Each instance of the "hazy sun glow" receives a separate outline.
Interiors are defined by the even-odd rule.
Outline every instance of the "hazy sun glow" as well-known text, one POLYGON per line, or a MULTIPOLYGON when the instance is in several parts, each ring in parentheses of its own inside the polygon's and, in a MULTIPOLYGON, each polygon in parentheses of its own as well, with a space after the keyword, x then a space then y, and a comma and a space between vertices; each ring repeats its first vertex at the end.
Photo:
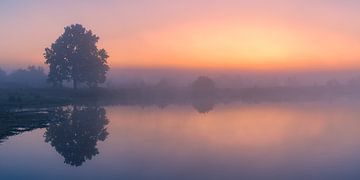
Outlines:
POLYGON ((265 69, 303 69, 314 68, 337 69, 360 68, 360 40, 359 36, 360 22, 353 17, 360 17, 358 9, 360 5, 358 1, 334 2, 323 1, 277 0, 269 2, 253 1, 216 0, 182 1, 159 1, 139 0, 118 2, 109 0, 102 4, 92 1, 67 1, 59 3, 55 2, 47 3, 39 1, 22 3, 15 1, 1 2, 0 10, 0 19, 2 23, 0 30, 0 37, 4 43, 0 43, 0 60, 3 65, 14 65, 43 64, 42 54, 45 47, 49 46, 62 32, 64 26, 74 23, 80 23, 92 30, 101 37, 99 45, 108 50, 110 57, 109 62, 112 67, 176 67, 199 68, 232 68, 265 69))
POLYGON ((239 24, 192 24, 167 28, 157 32, 150 32, 143 34, 141 40, 132 39, 123 46, 109 45, 113 51, 113 55, 114 59, 124 59, 115 64, 129 66, 178 66, 182 67, 239 68, 266 69, 277 68, 309 68, 321 64, 325 68, 339 68, 356 64, 354 60, 360 58, 360 54, 357 50, 359 43, 347 37, 324 31, 298 30, 287 27, 275 26, 239 24), (115 49, 126 49, 127 52, 119 51, 115 49), (345 64, 342 60, 346 60, 345 64))

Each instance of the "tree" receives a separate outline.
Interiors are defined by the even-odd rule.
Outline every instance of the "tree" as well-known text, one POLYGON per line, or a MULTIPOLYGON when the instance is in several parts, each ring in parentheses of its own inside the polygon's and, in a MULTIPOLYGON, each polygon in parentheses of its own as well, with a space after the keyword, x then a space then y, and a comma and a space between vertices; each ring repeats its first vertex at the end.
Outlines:
POLYGON ((208 77, 204 76, 200 76, 191 84, 192 94, 193 98, 202 97, 212 97, 214 96, 216 91, 215 82, 211 79, 208 77))
POLYGON ((74 90, 78 88, 79 83, 85 83, 90 87, 95 87, 100 83, 104 83, 106 79, 106 74, 109 69, 107 63, 108 53, 103 49, 98 49, 96 44, 100 38, 91 32, 93 31, 85 29, 81 24, 74 24, 64 28, 65 32, 52 44, 50 48, 46 48, 45 51, 44 56, 46 60, 45 63, 49 65, 48 83, 49 82, 56 86, 61 86, 64 81, 72 81, 74 90))
POLYGON ((200 76, 193 82, 191 86, 192 94, 192 99, 191 97, 193 107, 200 113, 207 113, 211 111, 214 107, 215 106, 216 94, 216 89, 215 82, 211 79, 208 77, 204 76, 200 76))

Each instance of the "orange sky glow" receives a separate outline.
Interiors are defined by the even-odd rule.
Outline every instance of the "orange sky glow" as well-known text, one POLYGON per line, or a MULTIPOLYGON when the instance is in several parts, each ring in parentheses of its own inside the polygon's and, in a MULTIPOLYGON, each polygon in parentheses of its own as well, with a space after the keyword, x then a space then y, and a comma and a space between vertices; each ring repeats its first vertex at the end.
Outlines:
POLYGON ((116 42, 108 44, 109 50, 114 52, 112 55, 114 59, 124 60, 125 61, 113 62, 117 65, 132 66, 161 66, 223 68, 249 68, 253 69, 282 68, 310 68, 314 66, 322 66, 325 68, 344 68, 348 66, 358 65, 357 59, 360 59, 359 43, 348 37, 325 31, 297 30, 279 26, 255 25, 244 24, 238 25, 234 25, 229 23, 199 24, 194 23, 187 26, 170 27, 161 31, 144 33, 141 39, 130 39, 117 51, 119 47, 116 42))
POLYGON ((267 70, 272 69, 343 69, 360 68, 360 21, 353 18, 360 15, 356 9, 360 4, 355 1, 348 1, 343 3, 319 0, 313 1, 304 1, 294 0, 290 1, 278 0, 273 2, 251 1, 218 1, 214 0, 193 2, 186 0, 181 2, 175 1, 171 2, 162 0, 154 1, 142 0, 117 2, 108 0, 101 4, 91 1, 81 1, 73 3, 67 0, 63 3, 35 1, 31 3, 22 1, 7 1, 0 3, 0 17, 3 26, 0 30, 0 59, 1 65, 16 66, 23 66, 31 64, 43 65, 43 49, 49 46, 62 32, 64 26, 74 23, 80 23, 92 30, 100 37, 99 47, 105 48, 110 54, 109 63, 112 67, 144 67, 148 68, 159 67, 192 68, 251 69, 267 70))

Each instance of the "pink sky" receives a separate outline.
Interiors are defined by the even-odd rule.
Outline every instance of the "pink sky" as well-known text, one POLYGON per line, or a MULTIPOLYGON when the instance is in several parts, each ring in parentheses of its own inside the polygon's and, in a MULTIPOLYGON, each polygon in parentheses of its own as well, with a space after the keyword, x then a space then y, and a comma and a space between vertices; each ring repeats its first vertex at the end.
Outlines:
POLYGON ((109 0, 101 1, 53 1, 37 0, 31 1, 5 0, 0 2, 0 20, 1 24, 0 33, 0 66, 9 67, 18 67, 32 64, 43 65, 42 53, 63 31, 64 26, 74 23, 80 23, 92 30, 100 37, 99 47, 104 48, 109 52, 110 56, 109 62, 112 67, 153 67, 218 68, 279 69, 305 69, 312 68, 337 69, 351 69, 360 67, 360 14, 360 2, 353 0, 346 1, 320 0, 276 0, 272 1, 248 0, 199 0, 195 1, 185 0, 131 0, 113 1, 109 0))

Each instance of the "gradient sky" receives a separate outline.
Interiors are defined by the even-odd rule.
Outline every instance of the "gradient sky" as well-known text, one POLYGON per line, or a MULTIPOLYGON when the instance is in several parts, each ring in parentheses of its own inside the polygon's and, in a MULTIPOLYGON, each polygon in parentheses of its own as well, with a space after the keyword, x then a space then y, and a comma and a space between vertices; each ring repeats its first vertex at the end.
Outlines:
POLYGON ((194 68, 297 69, 349 69, 360 68, 360 0, 354 0, 243 0, 110 0, 90 0, 86 1, 78 0, 0 0, 0 65, 4 67, 26 66, 30 64, 43 65, 42 53, 63 31, 64 26, 75 23, 79 23, 94 31, 100 38, 99 46, 106 49, 110 55, 109 62, 112 67, 175 67, 194 68))

